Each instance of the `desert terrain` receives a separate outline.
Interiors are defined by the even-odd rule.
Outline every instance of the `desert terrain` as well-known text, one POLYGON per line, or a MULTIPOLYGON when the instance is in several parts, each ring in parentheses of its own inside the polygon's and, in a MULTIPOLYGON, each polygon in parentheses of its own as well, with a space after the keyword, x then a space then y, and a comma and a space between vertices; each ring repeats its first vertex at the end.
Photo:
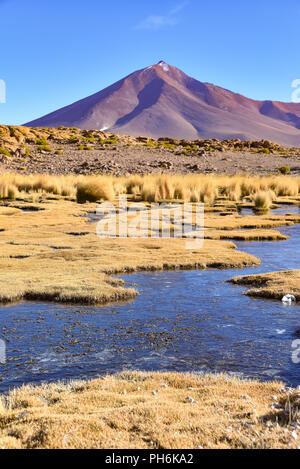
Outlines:
POLYGON ((226 140, 222 141, 215 139, 180 140, 169 138, 162 138, 155 140, 149 137, 132 137, 97 131, 88 131, 75 128, 46 129, 6 126, 0 126, 0 172, 17 172, 23 174, 51 174, 56 175, 79 174, 110 174, 118 176, 133 174, 148 174, 161 172, 168 174, 187 174, 191 173, 218 174, 278 174, 281 170, 293 175, 300 175, 300 149, 287 147, 265 140, 257 141, 226 140))

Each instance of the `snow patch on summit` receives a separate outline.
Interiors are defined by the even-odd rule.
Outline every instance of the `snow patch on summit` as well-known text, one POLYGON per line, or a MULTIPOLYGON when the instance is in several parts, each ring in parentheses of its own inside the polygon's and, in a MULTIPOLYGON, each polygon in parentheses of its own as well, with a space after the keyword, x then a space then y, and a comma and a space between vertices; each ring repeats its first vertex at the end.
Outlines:
POLYGON ((167 64, 164 62, 160 62, 158 65, 163 68, 163 69, 165 72, 169 72, 170 68, 169 68, 168 64, 167 64))

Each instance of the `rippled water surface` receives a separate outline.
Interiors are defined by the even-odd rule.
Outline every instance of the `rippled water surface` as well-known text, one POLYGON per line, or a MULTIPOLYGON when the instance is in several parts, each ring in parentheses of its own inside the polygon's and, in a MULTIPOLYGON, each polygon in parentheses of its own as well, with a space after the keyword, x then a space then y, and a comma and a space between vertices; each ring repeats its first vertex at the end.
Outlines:
POLYGON ((28 302, 0 308, 0 338, 6 341, 7 349, 7 362, 0 366, 0 390, 4 391, 11 387, 28 382, 37 382, 64 379, 93 377, 126 369, 186 371, 224 371, 264 379, 279 378, 292 385, 300 385, 300 366, 291 361, 292 343, 296 338, 294 334, 300 327, 300 305, 285 306, 279 301, 249 298, 243 295, 244 288, 225 282, 236 275, 299 268, 300 254, 300 226, 281 228, 282 233, 290 235, 291 239, 281 242, 237 242, 238 248, 260 257, 263 266, 243 270, 140 273, 124 277, 128 286, 135 285, 141 295, 132 302, 101 307, 84 307, 28 302))

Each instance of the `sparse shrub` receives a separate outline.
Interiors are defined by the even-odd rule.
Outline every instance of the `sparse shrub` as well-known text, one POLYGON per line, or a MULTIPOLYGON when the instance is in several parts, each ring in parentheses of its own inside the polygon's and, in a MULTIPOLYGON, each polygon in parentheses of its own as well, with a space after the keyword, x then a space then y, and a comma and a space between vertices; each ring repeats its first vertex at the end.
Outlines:
POLYGON ((263 148, 259 150, 258 153, 261 154, 270 154, 270 152, 269 148, 263 148))
POLYGON ((79 143, 81 138, 81 137, 77 135, 74 135, 69 138, 69 143, 79 143))
POLYGON ((12 157, 11 153, 3 147, 0 147, 0 154, 4 155, 8 157, 12 157))
POLYGON ((10 174, 0 174, 1 198, 15 197, 12 190, 8 195, 8 186, 13 186, 20 192, 43 192, 68 197, 77 195, 77 201, 113 200, 115 195, 124 194, 131 194, 140 201, 140 194, 143 201, 158 202, 165 200, 178 200, 196 202, 200 201, 206 204, 211 204, 219 197, 237 202, 243 198, 251 199, 258 210, 267 210, 277 197, 298 197, 300 189, 300 178, 286 175, 262 177, 256 176, 210 176, 198 174, 181 175, 155 174, 142 176, 134 175, 127 177, 100 176, 69 176, 29 175, 25 176, 10 174))
POLYGON ((190 152, 198 150, 198 146, 196 145, 187 145, 189 146, 185 146, 185 150, 186 152, 190 152))
MULTIPOLYGON (((206 148, 205 146, 205 151, 212 152, 214 152, 216 149, 215 148, 211 146, 207 146, 206 148)), ((193 146, 192 149, 195 150, 198 148, 193 148, 196 146, 193 146)))
POLYGON ((292 171, 291 170, 289 167, 285 166, 282 166, 284 167, 279 168, 279 172, 284 175, 288 174, 292 171))
POLYGON ((43 151, 46 152, 52 152, 52 151, 51 147, 47 144, 45 145, 39 145, 38 149, 41 153, 43 151))
POLYGON ((61 191, 60 192, 63 197, 68 197, 73 196, 74 192, 74 189, 72 185, 68 185, 66 182, 66 184, 62 183, 61 187, 61 191))
POLYGON ((39 146, 43 146, 43 145, 47 146, 48 144, 48 143, 47 139, 43 138, 39 138, 38 140, 37 138, 35 143, 39 146))
POLYGON ((95 138, 92 134, 91 136, 84 137, 84 140, 89 143, 93 143, 95 142, 95 138))
POLYGON ((176 146, 174 144, 168 143, 163 143, 162 146, 167 149, 174 150, 176 149, 176 146))
POLYGON ((109 138, 111 139, 106 139, 105 141, 105 145, 115 145, 119 142, 114 138, 109 138))
POLYGON ((86 145, 79 145, 78 148, 78 150, 85 151, 91 151, 92 149, 92 148, 86 145))
POLYGON ((166 177, 161 183, 163 186, 165 199, 170 199, 168 200, 174 199, 174 188, 170 178, 166 177))

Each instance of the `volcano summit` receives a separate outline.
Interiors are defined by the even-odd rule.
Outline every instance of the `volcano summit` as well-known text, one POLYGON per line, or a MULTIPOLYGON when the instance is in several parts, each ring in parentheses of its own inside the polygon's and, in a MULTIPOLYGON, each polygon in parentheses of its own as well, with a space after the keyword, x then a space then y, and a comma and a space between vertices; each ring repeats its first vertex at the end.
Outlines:
POLYGON ((203 83, 187 75, 179 69, 161 61, 157 64, 137 71, 99 92, 26 124, 32 127, 57 127, 61 126, 105 130, 110 132, 135 136, 144 135, 155 138, 164 136, 189 139, 206 138, 231 139, 235 138, 255 140, 264 139, 271 140, 284 145, 300 147, 300 103, 287 103, 272 101, 256 101, 209 83, 203 83))

